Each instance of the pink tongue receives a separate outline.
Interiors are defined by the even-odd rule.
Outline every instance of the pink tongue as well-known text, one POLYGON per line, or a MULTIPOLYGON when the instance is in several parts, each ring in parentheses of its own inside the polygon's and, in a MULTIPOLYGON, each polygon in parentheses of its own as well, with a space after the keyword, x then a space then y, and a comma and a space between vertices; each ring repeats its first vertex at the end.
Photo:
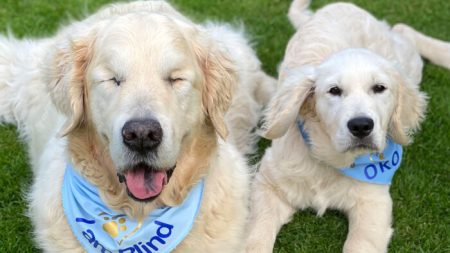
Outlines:
POLYGON ((156 196, 160 194, 164 185, 166 181, 167 174, 163 171, 152 171, 150 176, 149 174, 146 181, 145 174, 146 168, 138 168, 125 174, 126 182, 127 187, 130 192, 135 198, 143 200, 156 196))

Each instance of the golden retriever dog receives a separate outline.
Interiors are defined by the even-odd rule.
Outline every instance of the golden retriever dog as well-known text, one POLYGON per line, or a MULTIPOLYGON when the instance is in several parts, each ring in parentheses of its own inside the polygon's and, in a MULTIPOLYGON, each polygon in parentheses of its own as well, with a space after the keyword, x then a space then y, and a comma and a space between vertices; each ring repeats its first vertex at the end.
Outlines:
POLYGON ((230 26, 217 24, 196 25, 164 1, 139 1, 108 6, 84 20, 70 24, 52 38, 37 40, 20 40, 0 36, 0 122, 17 125, 19 133, 27 144, 34 175, 33 184, 28 196, 30 217, 34 226, 34 235, 37 245, 46 252, 209 252, 242 252, 248 217, 249 193, 249 170, 241 153, 252 153, 255 137, 252 130, 257 124, 261 109, 268 100, 275 83, 273 79, 261 71, 260 63, 240 31, 233 30, 230 26), (171 217, 180 221, 175 226, 154 220, 155 234, 144 233, 144 221, 173 212, 183 214, 171 217), (69 213, 87 210, 95 201, 95 217, 77 217, 69 221, 69 213), (126 240, 143 233, 142 238, 130 245, 126 240), (90 228, 78 233, 78 222, 90 228), (101 238, 114 243, 117 248, 109 248, 101 238), (78 199, 78 190, 87 195, 88 199, 78 199), (169 246, 171 233, 179 237, 169 246), (114 215, 103 210, 99 206, 115 211, 114 215), (125 226, 130 220, 136 223, 135 227, 125 226), (187 203, 192 195, 195 201, 187 203), (98 199, 90 199, 95 193, 98 199))
POLYGON ((343 252, 386 252, 392 233, 392 200, 389 192, 391 180, 401 161, 402 146, 411 143, 412 134, 417 130, 424 117, 427 103, 426 95, 419 90, 423 63, 417 47, 420 38, 414 43, 397 31, 393 31, 386 23, 377 20, 370 14, 352 4, 338 3, 328 5, 314 13, 308 10, 309 0, 294 0, 290 8, 289 17, 297 31, 288 44, 284 59, 280 67, 278 88, 267 108, 261 135, 273 140, 271 148, 267 149, 253 183, 251 193, 251 216, 246 251, 257 253, 272 252, 276 237, 282 225, 288 222, 298 209, 314 208, 320 216, 328 209, 335 209, 345 212, 349 221, 349 229, 343 252))

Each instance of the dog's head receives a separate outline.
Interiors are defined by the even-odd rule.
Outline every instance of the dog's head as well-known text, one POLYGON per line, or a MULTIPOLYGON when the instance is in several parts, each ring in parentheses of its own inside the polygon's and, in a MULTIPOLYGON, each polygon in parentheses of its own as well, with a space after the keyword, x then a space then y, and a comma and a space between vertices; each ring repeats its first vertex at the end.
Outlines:
POLYGON ((316 156, 334 165, 349 162, 339 159, 347 155, 353 159, 355 155, 369 152, 380 151, 384 149, 387 137, 392 137, 397 143, 406 144, 410 142, 411 133, 417 129, 424 115, 426 104, 426 96, 408 81, 392 63, 380 56, 368 50, 360 49, 347 49, 332 55, 316 67, 304 67, 297 69, 283 70, 285 77, 267 110, 263 135, 271 139, 281 137, 298 118, 305 122, 306 130, 311 138, 312 149, 316 156))
POLYGON ((168 15, 145 12, 133 12, 125 14, 118 14, 110 18, 104 17, 97 22, 90 22, 71 29, 70 39, 57 50, 55 74, 57 81, 51 88, 53 100, 57 107, 69 117, 64 133, 70 137, 75 132, 82 135, 90 134, 84 130, 90 127, 95 133, 97 142, 90 145, 103 146, 111 160, 114 171, 125 184, 130 197, 138 201, 148 201, 157 198, 171 179, 171 175, 179 170, 180 156, 183 151, 190 152, 190 147, 185 147, 209 127, 215 131, 209 131, 211 139, 216 140, 216 133, 222 138, 227 137, 227 129, 223 117, 230 103, 236 76, 233 64, 227 54, 217 47, 201 29, 188 21, 168 15))

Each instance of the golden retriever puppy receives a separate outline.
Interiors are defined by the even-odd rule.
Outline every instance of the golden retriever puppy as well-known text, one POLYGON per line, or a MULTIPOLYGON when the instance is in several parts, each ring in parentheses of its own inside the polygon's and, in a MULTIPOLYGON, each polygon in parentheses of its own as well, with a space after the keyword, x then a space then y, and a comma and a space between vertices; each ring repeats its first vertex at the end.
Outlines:
POLYGON ((13 38, 0 37, 0 122, 15 124, 27 144, 34 173, 33 184, 28 196, 30 217, 33 223, 35 240, 38 246, 46 252, 121 252, 125 253, 156 252, 242 252, 244 247, 245 226, 248 219, 249 171, 241 153, 251 152, 254 139, 251 130, 256 124, 263 104, 267 101, 274 86, 274 80, 261 71, 259 61, 241 33, 225 25, 216 24, 196 25, 183 16, 164 1, 140 1, 109 6, 84 20, 67 26, 54 37, 40 40, 17 40, 13 38))
POLYGON ((402 146, 411 143, 411 137, 423 119, 426 108, 426 95, 419 90, 423 64, 417 48, 411 42, 365 11, 352 4, 344 3, 330 4, 314 13, 308 10, 309 0, 295 0, 291 6, 289 16, 297 31, 290 41, 280 68, 278 89, 268 106, 261 135, 273 140, 271 148, 267 149, 252 187, 251 217, 246 252, 272 252, 276 236, 282 225, 288 222, 298 209, 314 208, 320 216, 329 208, 344 211, 349 219, 349 229, 343 252, 386 252, 392 233, 392 202, 389 192, 391 180, 401 163, 402 146))

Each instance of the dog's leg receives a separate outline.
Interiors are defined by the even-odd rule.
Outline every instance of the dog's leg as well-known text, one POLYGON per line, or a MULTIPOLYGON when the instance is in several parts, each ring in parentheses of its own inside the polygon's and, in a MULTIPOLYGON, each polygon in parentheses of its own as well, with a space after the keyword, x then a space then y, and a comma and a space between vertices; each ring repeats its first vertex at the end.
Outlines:
POLYGON ((257 173, 252 189, 251 216, 249 224, 249 236, 246 245, 246 253, 272 253, 276 237, 282 225, 288 222, 295 212, 294 208, 284 200, 280 198, 271 185, 267 183, 261 173, 257 173))
POLYGON ((419 52, 422 56, 428 59, 435 64, 450 69, 450 43, 439 40, 425 35, 404 24, 398 24, 393 27, 393 31, 398 33, 402 35, 413 43, 419 52))
POLYGON ((381 193, 381 196, 368 195, 358 199, 354 207, 347 211, 349 222, 349 232, 345 243, 343 252, 348 253, 376 253, 387 252, 389 241, 393 231, 391 227, 392 215, 392 202, 387 187, 387 191, 381 193))

